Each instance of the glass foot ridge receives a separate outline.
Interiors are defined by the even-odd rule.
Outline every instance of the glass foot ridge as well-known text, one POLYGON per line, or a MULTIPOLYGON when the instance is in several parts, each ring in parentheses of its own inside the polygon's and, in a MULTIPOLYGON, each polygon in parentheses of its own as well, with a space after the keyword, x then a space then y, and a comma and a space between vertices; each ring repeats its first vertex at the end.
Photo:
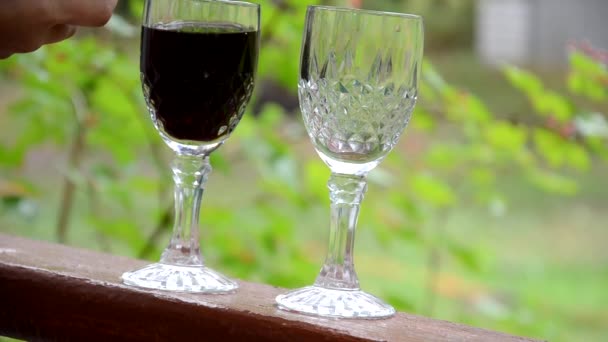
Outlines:
POLYGON ((122 275, 123 282, 128 285, 151 289, 155 289, 180 292, 211 293, 219 294, 233 292, 238 288, 238 284, 234 281, 215 271, 204 266, 182 266, 160 263, 156 263, 131 272, 127 272, 122 275))
POLYGON ((359 290, 347 290, 329 289, 316 286, 309 286, 280 295, 275 298, 279 308, 294 312, 319 316, 342 318, 358 318, 365 319, 386 318, 395 315, 395 309, 374 296, 359 290))

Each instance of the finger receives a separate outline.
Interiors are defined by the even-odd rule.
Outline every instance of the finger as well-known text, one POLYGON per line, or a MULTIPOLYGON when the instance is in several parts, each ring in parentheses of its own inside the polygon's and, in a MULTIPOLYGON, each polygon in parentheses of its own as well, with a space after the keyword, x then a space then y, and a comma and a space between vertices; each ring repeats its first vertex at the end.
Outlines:
POLYGON ((69 25, 60 24, 54 26, 50 28, 45 38, 44 44, 49 44, 61 41, 69 38, 73 36, 76 32, 76 27, 69 25))
POLYGON ((110 18, 118 0, 53 0, 55 9, 60 16, 64 18, 63 23, 72 25, 85 26, 91 26, 96 27, 105 25, 110 18))
POLYGON ((76 28, 70 25, 59 24, 52 27, 47 30, 44 34, 40 34, 35 38, 20 41, 16 46, 14 46, 13 52, 22 53, 27 53, 35 51, 43 45, 58 42, 68 38, 75 34, 76 28))
POLYGON ((8 58, 12 56, 13 54, 13 53, 8 51, 0 50, 0 60, 8 58))

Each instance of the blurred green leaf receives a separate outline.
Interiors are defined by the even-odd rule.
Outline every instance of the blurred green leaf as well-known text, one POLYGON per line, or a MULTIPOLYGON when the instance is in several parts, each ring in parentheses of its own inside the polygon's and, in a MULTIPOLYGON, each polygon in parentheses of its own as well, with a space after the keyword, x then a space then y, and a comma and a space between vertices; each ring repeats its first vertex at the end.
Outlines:
POLYGON ((261 109, 259 119, 258 117, 259 124, 262 128, 267 129, 276 129, 277 127, 282 121, 285 115, 284 109, 279 105, 275 103, 268 103, 261 109))
POLYGON ((218 170, 223 173, 229 173, 230 171, 230 164, 223 155, 220 150, 215 152, 210 155, 210 162, 213 168, 214 169, 218 170))
POLYGON ((426 111, 425 111, 423 107, 416 107, 415 112, 414 110, 413 116, 415 119, 411 121, 410 125, 415 129, 420 130, 426 132, 433 130, 436 126, 435 119, 426 111))
POLYGON ((139 115, 139 111, 133 104, 123 90, 117 83, 110 79, 103 79, 99 81, 97 86, 91 95, 91 105, 101 112, 112 117, 116 117, 117 120, 122 120, 129 121, 129 118, 135 115, 139 115))
POLYGON ((447 170, 451 170, 458 166, 462 162, 462 158, 463 148, 457 145, 436 144, 430 147, 425 157, 430 166, 438 169, 447 170))
POLYGON ((557 168, 562 166, 565 162, 565 158, 562 147, 565 145, 561 137, 550 131, 542 129, 535 129, 533 136, 534 142, 537 150, 546 161, 553 167, 557 168))
POLYGON ((570 61, 571 69, 568 78, 568 86, 570 91, 576 94, 585 96, 594 101, 602 101, 608 98, 608 71, 605 65, 580 52, 574 52, 570 54, 570 61))
POLYGON ((131 15, 135 17, 138 21, 140 21, 143 13, 144 1, 145 0, 129 0, 128 5, 129 3, 129 11, 131 15))
POLYGON ((496 179, 496 175, 491 169, 482 167, 471 168, 469 175, 469 179, 473 181, 476 184, 480 186, 489 186, 494 184, 496 179))
POLYGON ((516 88, 524 92, 530 96, 534 97, 540 95, 543 91, 543 85, 539 78, 533 74, 513 66, 509 66, 502 69, 508 81, 516 88))
POLYGON ((560 122, 567 122, 573 115, 574 110, 572 105, 567 98, 555 92, 544 89, 543 85, 539 78, 531 73, 514 67, 507 67, 503 70, 506 77, 514 87, 522 91, 528 98, 532 104, 537 114, 553 118, 560 122))
POLYGON ((307 162, 305 166, 305 176, 306 192, 312 195, 314 199, 324 204, 329 204, 329 193, 326 185, 330 176, 330 172, 328 167, 320 161, 314 159, 307 162))
POLYGON ((573 70, 589 75, 603 75, 608 74, 608 70, 601 63, 586 55, 580 52, 576 51, 569 54, 569 58, 570 64, 573 70))
POLYGON ((417 174, 411 178, 410 182, 413 193, 414 193, 423 200, 437 207, 445 207, 454 204, 456 197, 450 186, 442 180, 432 176, 423 174, 417 174))
POLYGON ((578 190, 578 186, 576 181, 567 177, 561 175, 555 172, 537 169, 533 169, 528 172, 527 179, 534 185, 547 192, 565 195, 572 195, 576 194, 578 190))
POLYGON ((485 136, 488 143, 498 150, 504 150, 514 152, 523 149, 527 139, 525 128, 512 125, 506 122, 496 122, 487 126, 485 132, 485 136))
POLYGON ((582 146, 575 143, 569 142, 565 147, 565 151, 566 159, 569 165, 574 169, 581 172, 589 170, 591 163, 590 157, 588 152, 582 146))
POLYGON ((589 157, 589 153, 581 146, 575 142, 567 141, 558 135, 550 131, 542 129, 538 129, 534 131, 534 142, 537 150, 548 164, 554 168, 558 168, 567 165, 578 171, 587 171, 591 162, 589 157))
POLYGON ((451 256, 459 262, 464 266, 470 270, 475 272, 479 272, 481 267, 475 251, 470 248, 457 243, 453 241, 448 241, 447 245, 447 249, 451 256))
POLYGON ((563 97, 553 92, 546 91, 541 95, 537 97, 533 98, 536 110, 541 114, 550 115, 555 118, 560 122, 565 122, 572 117, 572 109, 570 103, 563 97))

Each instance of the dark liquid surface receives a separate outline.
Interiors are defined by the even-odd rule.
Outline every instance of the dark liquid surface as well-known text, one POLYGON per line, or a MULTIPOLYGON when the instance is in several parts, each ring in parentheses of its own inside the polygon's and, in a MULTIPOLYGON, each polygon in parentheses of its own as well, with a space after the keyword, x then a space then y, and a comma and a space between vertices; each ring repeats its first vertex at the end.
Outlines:
POLYGON ((257 62, 258 46, 258 32, 244 29, 234 25, 207 25, 198 23, 178 22, 161 26, 142 28, 141 53, 140 69, 146 97, 157 126, 167 135, 174 139, 204 142, 213 142, 230 133, 239 121, 252 93, 257 62))

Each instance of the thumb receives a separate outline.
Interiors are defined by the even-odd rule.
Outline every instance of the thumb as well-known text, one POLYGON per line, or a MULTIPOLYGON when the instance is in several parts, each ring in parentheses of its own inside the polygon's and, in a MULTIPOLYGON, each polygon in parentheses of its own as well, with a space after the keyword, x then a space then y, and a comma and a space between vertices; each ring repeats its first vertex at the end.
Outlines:
POLYGON ((105 25, 110 18, 118 0, 51 0, 56 1, 55 6, 60 16, 64 18, 63 23, 70 25, 97 27, 105 25))

